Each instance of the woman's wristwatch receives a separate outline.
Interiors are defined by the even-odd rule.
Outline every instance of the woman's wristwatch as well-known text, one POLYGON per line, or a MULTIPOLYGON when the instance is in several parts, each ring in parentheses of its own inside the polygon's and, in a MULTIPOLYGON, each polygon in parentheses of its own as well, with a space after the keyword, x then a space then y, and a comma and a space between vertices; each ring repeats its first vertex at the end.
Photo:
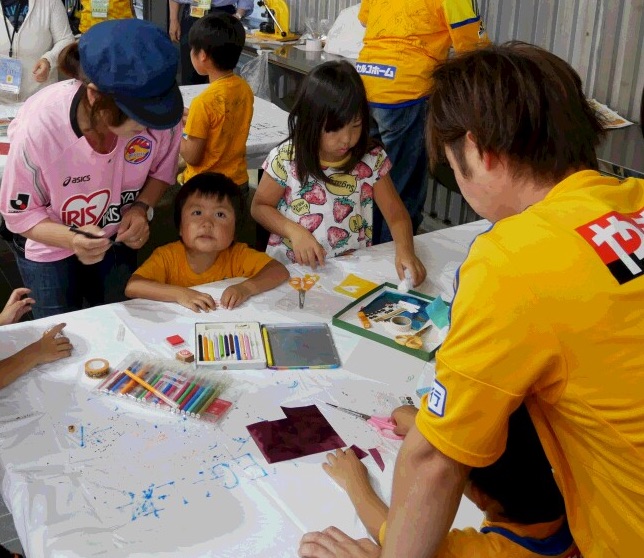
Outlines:
POLYGON ((143 208, 146 214, 148 222, 149 222, 153 219, 154 213, 154 208, 153 208, 146 203, 138 200, 133 202, 130 206, 130 208, 132 208, 136 206, 143 208))

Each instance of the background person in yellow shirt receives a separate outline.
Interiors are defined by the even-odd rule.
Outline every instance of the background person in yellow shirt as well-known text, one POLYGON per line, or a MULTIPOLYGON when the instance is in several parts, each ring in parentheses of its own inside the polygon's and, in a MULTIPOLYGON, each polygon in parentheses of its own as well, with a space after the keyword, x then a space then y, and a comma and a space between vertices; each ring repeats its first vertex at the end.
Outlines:
MULTIPOLYGON (((415 235, 422 221, 422 212, 427 195, 427 163, 424 142, 426 103, 431 85, 431 74, 436 64, 447 58, 451 46, 458 52, 474 48, 482 42, 486 42, 476 1, 467 0, 362 0, 358 18, 366 28, 363 47, 355 65, 365 85, 372 115, 371 135, 382 142, 393 166, 390 175, 402 200, 410 214, 415 235)), ((392 241, 391 234, 380 212, 375 210, 373 244, 392 241)))
POLYGON ((181 239, 156 249, 150 257, 134 273, 126 286, 125 295, 131 298, 140 298, 177 303, 196 312, 216 310, 216 302, 211 296, 190 288, 198 285, 236 277, 246 277, 245 281, 226 288, 222 294, 220 303, 223 308, 231 309, 237 307, 250 297, 276 287, 288 279, 289 273, 282 264, 234 239, 236 218, 240 213, 241 198, 239 190, 229 178, 217 173, 202 173, 189 180, 178 193, 175 200, 174 217, 181 239))
MULTIPOLYGON (((180 153, 187 165, 183 173, 183 182, 202 172, 216 172, 224 174, 235 182, 240 189, 245 207, 249 210, 249 190, 246 157, 246 145, 253 113, 254 95, 248 83, 241 77, 232 73, 240 57, 245 39, 245 32, 240 20, 229 14, 215 12, 197 20, 190 31, 190 42, 192 63, 199 74, 208 76, 210 83, 207 89, 193 99, 188 114, 180 149, 180 153)), ((252 219, 246 211, 239 221, 252 219)), ((250 242, 255 240, 243 239, 250 242)))
POLYGON ((125 19, 135 17, 132 0, 80 0, 81 6, 79 21, 79 32, 84 33, 94 25, 107 19, 125 19))
MULTIPOLYGON (((494 225, 476 238, 458 274, 459 282, 451 310, 451 329, 436 358, 436 378, 401 448, 396 465, 387 534, 381 557, 435 557, 452 523, 471 467, 484 467, 495 461, 505 449, 509 415, 525 402, 564 498, 571 534, 585 558, 638 558, 644 541, 644 356, 644 180, 603 177, 598 171, 595 149, 603 128, 585 99, 579 76, 565 61, 533 45, 513 43, 470 52, 441 65, 434 73, 427 130, 431 163, 446 159, 453 168, 462 193, 474 210, 494 225)), ((379 550, 366 542, 356 542, 335 531, 304 535, 300 556, 379 556, 379 550), (329 546, 335 550, 322 554, 319 549, 329 546)))

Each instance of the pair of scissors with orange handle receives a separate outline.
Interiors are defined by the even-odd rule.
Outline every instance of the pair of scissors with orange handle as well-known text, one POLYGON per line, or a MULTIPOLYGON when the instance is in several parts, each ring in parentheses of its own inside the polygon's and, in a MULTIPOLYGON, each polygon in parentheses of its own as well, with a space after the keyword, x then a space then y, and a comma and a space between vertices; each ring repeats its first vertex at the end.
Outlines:
POLYGON ((385 438, 397 440, 401 440, 405 437, 394 434, 394 429, 397 425, 390 417, 374 416, 369 415, 333 404, 327 402, 326 404, 334 408, 366 421, 371 426, 375 428, 385 438))
POLYGON ((319 279, 319 275, 313 275, 307 274, 302 277, 292 277, 289 281, 289 285, 299 292, 299 307, 301 310, 304 306, 305 296, 306 292, 312 288, 316 283, 319 279))

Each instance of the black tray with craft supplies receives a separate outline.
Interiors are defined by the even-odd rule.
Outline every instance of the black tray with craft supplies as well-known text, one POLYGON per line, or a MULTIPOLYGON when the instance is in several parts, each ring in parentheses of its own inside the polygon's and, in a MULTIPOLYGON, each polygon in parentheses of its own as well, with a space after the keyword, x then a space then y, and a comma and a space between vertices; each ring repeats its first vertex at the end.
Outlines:
POLYGON ((178 414, 185 417, 211 423, 217 422, 232 406, 239 395, 233 385, 230 377, 217 374, 202 374, 195 370, 192 365, 181 363, 174 359, 161 358, 140 352, 130 352, 95 389, 99 393, 116 397, 127 404, 131 404, 178 414))
POLYGON ((212 322, 212 323, 195 323, 195 366, 226 370, 259 369, 267 367, 267 360, 260 326, 259 322, 212 322))
POLYGON ((397 290, 397 286, 390 283, 383 283, 339 311, 332 319, 333 325, 406 353, 425 361, 431 361, 440 345, 438 330, 429 319, 427 311, 435 299, 427 295, 411 290, 405 294, 397 290))
POLYGON ((337 368, 342 365, 329 326, 325 323, 289 323, 287 324, 266 324, 262 326, 262 334, 267 355, 268 367, 272 369, 322 369, 337 368))

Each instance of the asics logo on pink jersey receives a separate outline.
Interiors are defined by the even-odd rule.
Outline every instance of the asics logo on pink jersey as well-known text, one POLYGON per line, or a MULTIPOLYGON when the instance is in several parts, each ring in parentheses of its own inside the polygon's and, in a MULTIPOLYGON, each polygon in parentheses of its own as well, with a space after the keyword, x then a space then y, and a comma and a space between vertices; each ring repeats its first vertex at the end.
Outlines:
POLYGON ((72 177, 70 176, 66 177, 62 184, 64 188, 70 184, 74 184, 88 182, 91 180, 91 175, 85 175, 83 176, 72 177))
POLYGON ((110 190, 101 190, 87 196, 80 194, 72 196, 66 200, 61 209, 62 222, 69 226, 74 226, 81 227, 90 224, 97 224, 107 206, 110 196, 110 190))
POLYGON ((139 164, 145 161, 150 156, 152 148, 152 144, 151 140, 143 136, 135 136, 126 144, 124 155, 125 161, 134 164, 139 164))

